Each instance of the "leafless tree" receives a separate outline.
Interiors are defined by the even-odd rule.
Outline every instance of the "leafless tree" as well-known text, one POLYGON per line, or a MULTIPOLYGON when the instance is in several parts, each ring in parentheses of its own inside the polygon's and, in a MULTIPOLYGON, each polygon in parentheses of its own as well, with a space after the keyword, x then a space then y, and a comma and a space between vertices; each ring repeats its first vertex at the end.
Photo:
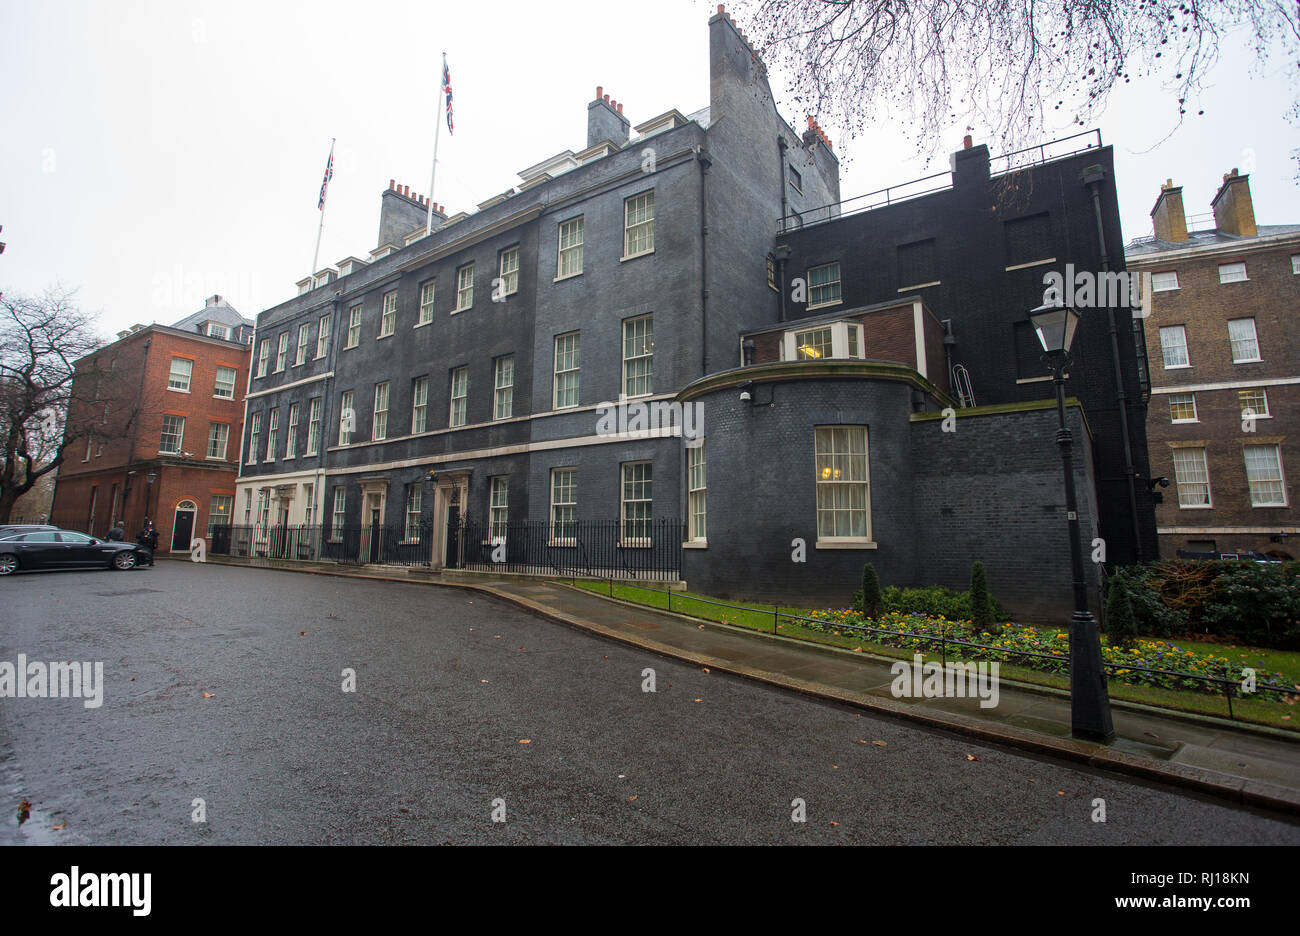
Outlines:
MULTIPOLYGON (((1040 142, 1054 116, 1081 128, 1097 119, 1113 89, 1137 76, 1156 76, 1169 86, 1171 127, 1191 111, 1203 80, 1216 64, 1222 39, 1238 27, 1248 29, 1258 65, 1277 55, 1289 64, 1293 82, 1299 82, 1295 63, 1300 57, 1300 6, 1293 0, 739 0, 736 21, 745 28, 759 54, 789 77, 789 92, 808 114, 841 123, 848 138, 860 135, 870 122, 883 117, 900 122, 920 153, 934 154, 951 141, 940 139, 955 123, 965 123, 1004 152, 1040 142)), ((1286 111, 1293 122, 1298 114, 1294 102, 1286 111)))
MULTIPOLYGON (((57 469, 64 459, 64 452, 78 442, 102 440, 107 429, 92 419, 76 427, 65 427, 68 413, 82 402, 74 398, 73 381, 76 360, 96 349, 102 342, 95 327, 95 317, 80 310, 73 302, 74 291, 57 286, 35 297, 0 293, 0 440, 0 523, 8 520, 16 499, 31 489, 40 478, 57 469)), ((106 398, 105 389, 91 381, 78 383, 77 394, 106 398)))

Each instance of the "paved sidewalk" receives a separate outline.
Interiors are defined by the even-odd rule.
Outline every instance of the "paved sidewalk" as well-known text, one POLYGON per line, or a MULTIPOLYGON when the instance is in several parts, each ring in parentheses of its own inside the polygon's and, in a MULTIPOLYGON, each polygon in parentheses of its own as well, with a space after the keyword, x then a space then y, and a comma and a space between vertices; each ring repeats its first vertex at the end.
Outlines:
POLYGON ((892 661, 645 608, 545 580, 460 573, 433 574, 412 569, 293 563, 274 568, 338 575, 351 575, 479 590, 558 622, 721 672, 726 672, 997 743, 1175 785, 1254 806, 1300 814, 1300 740, 1275 731, 1234 726, 1225 719, 1169 715, 1144 707, 1113 704, 1116 741, 1108 747, 1069 738, 1069 698, 1064 692, 1000 683, 999 704, 990 710, 979 707, 977 698, 894 699, 890 692, 892 661))

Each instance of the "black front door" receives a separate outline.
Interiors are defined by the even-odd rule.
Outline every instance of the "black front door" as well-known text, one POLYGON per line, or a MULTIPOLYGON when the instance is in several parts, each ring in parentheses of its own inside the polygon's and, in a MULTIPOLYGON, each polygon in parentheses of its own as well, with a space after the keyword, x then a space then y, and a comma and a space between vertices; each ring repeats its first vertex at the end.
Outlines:
POLYGON ((445 568, 458 568, 462 566, 460 545, 461 535, 461 508, 459 502, 459 489, 454 489, 450 499, 448 510, 448 519, 445 568))
POLYGON ((194 511, 177 511, 175 515, 171 546, 172 551, 188 551, 192 537, 194 517, 194 511))
POLYGON ((369 535, 370 533, 369 554, 369 562, 374 563, 379 562, 381 552, 380 545, 380 541, 382 534, 380 527, 380 514, 379 509, 375 508, 371 510, 369 535))

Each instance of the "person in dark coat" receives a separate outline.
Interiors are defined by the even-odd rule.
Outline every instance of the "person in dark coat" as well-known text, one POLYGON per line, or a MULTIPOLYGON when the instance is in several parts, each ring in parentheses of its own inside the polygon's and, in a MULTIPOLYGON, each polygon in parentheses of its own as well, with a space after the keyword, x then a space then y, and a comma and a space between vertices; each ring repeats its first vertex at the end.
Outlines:
POLYGON ((116 521, 107 534, 108 541, 124 541, 125 531, 120 521, 116 521))

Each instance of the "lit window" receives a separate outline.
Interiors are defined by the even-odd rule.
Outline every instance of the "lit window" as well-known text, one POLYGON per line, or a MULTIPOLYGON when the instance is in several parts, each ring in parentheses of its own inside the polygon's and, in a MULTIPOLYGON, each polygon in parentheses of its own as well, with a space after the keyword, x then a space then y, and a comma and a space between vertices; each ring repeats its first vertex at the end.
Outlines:
POLYGON ((491 478, 490 497, 490 539, 493 545, 506 542, 508 517, 508 476, 496 476, 491 478))
POLYGON ((1194 393, 1184 393, 1182 394, 1171 394, 1169 399, 1171 422, 1177 423, 1184 422, 1198 422, 1194 393))
POLYGON ((278 439, 279 417, 280 411, 278 407, 269 411, 267 435, 267 446, 265 456, 265 461, 269 462, 274 461, 278 439))
POLYGON ((404 538, 406 542, 418 542, 420 538, 421 517, 422 509, 422 482, 415 482, 407 485, 404 538))
POLYGON ((1172 454, 1180 508, 1211 507, 1211 496, 1205 448, 1174 448, 1172 454))
POLYGON ((285 459, 292 459, 296 457, 296 444, 299 421, 299 403, 295 402, 290 405, 286 435, 285 459))
POLYGON ((424 433, 427 429, 427 410, 429 381, 428 377, 420 377, 413 382, 412 405, 412 434, 424 433))
POLYGON ((382 308, 379 338, 385 337, 393 334, 395 330, 395 322, 397 303, 397 291, 393 290, 384 294, 382 302, 382 308))
POLYGON ((707 493, 707 479, 705 443, 701 442, 697 447, 687 449, 688 479, 688 510, 689 538, 693 541, 702 541, 706 539, 707 493))
POLYGON ((280 372, 284 370, 286 366, 287 360, 289 336, 288 332, 283 332, 278 337, 278 341, 275 372, 280 372))
POLYGON ((317 454, 319 446, 321 427, 321 411, 322 401, 321 397, 311 398, 309 409, 309 418, 307 444, 305 454, 310 456, 317 454))
POLYGON ((435 290, 435 280, 431 280, 421 285, 420 295, 419 316, 418 324, 423 325, 432 322, 434 312, 435 290))
POLYGON ((453 369, 451 377, 451 397, 449 425, 453 427, 465 425, 466 421, 467 401, 467 382, 468 378, 467 367, 453 369))
POLYGON ((208 519, 207 536, 212 537, 216 528, 221 527, 227 527, 231 525, 234 499, 232 495, 211 495, 208 519))
POLYGON ((1252 506, 1283 506, 1287 504, 1282 471, 1280 448, 1277 444, 1244 445, 1244 456, 1252 506))
POLYGON ((225 423, 211 423, 206 456, 210 459, 225 460, 227 452, 230 425, 225 423))
POLYGON ((165 414, 162 417, 162 427, 159 450, 160 454, 180 454, 182 450, 184 427, 185 419, 180 416, 165 414))
POLYGON ((351 444, 356 425, 356 417, 354 405, 355 400, 354 391, 349 390, 342 394, 340 408, 340 421, 339 444, 344 445, 351 444))
POLYGON ((835 304, 841 301, 840 264, 836 262, 808 270, 808 308, 812 309, 835 304))
POLYGON ((350 307, 349 314, 349 323, 345 348, 351 348, 355 347, 359 344, 361 328, 362 312, 362 306, 360 304, 350 307))
POLYGON ((189 393, 193 366, 193 361, 185 358, 172 358, 167 389, 189 393))
POLYGON ((254 464, 256 461, 256 454, 258 450, 262 420, 262 414, 260 411, 252 414, 250 418, 250 423, 249 446, 247 452, 247 464, 254 464))
POLYGON ((233 399, 235 390, 237 372, 235 368, 224 366, 218 366, 216 370, 216 376, 213 396, 226 399, 233 399))
POLYGON ((1260 418, 1266 418, 1270 417, 1266 392, 1265 388, 1253 388, 1238 391, 1240 410, 1243 419, 1251 417, 1260 418))
POLYGON ((501 252, 500 259, 500 277, 502 281, 503 290, 502 295, 508 296, 518 291, 519 268, 520 262, 519 249, 516 245, 501 252))
POLYGON ((305 363, 309 351, 310 335, 310 323, 302 323, 299 328, 295 353, 295 361, 294 366, 300 366, 305 363))
POLYGON ((470 263, 457 271, 457 299, 456 312, 465 311, 472 307, 474 296, 474 264, 470 263))
POLYGON ((1167 369, 1190 366, 1184 325, 1160 327, 1160 340, 1164 367, 1167 369))
POLYGON ((498 358, 495 363, 494 388, 494 419, 503 419, 510 418, 512 414, 514 369, 514 360, 512 355, 498 358))
POLYGON ((576 539, 576 498, 577 468, 558 468, 551 471, 551 540, 572 540, 576 539))
POLYGON ((331 316, 327 314, 320 317, 318 322, 317 343, 315 357, 318 359, 325 357, 328 347, 331 332, 332 320, 331 316))
POLYGON ((1220 283, 1223 284, 1248 280, 1245 262, 1237 262, 1235 263, 1221 264, 1218 266, 1219 278, 1220 283))
POLYGON ((625 200, 625 259, 654 251, 654 192, 650 191, 625 200))
POLYGON ((581 216, 559 224, 559 250, 557 272, 557 279, 582 273, 583 268, 584 219, 581 216))
POLYGON ((1232 357, 1234 363, 1256 362, 1261 360, 1254 317, 1229 320, 1228 327, 1232 357))
POLYGON ((554 407, 557 409, 579 405, 580 332, 574 332, 556 337, 555 342, 554 367, 554 407))
POLYGON ((829 326, 796 334, 795 339, 797 358, 801 360, 808 359, 815 360, 828 358, 832 357, 832 330, 829 326))
POLYGON ((836 426, 815 428, 816 499, 818 540, 851 539, 869 540, 870 530, 867 443, 867 429, 862 426, 836 426))
POLYGON ((623 322, 623 380, 624 394, 628 397, 647 395, 653 393, 653 315, 648 315, 623 322))
POLYGON ((1153 292, 1168 291, 1179 289, 1178 275, 1176 271, 1165 271, 1153 273, 1151 279, 1151 288, 1153 292))
POLYGON ((652 474, 652 464, 648 462, 622 464, 621 509, 621 545, 649 545, 651 541, 653 479, 652 474))
POLYGON ((387 435, 387 425, 389 398, 389 383, 386 381, 375 384, 374 403, 372 430, 372 440, 379 441, 386 439, 387 435))

